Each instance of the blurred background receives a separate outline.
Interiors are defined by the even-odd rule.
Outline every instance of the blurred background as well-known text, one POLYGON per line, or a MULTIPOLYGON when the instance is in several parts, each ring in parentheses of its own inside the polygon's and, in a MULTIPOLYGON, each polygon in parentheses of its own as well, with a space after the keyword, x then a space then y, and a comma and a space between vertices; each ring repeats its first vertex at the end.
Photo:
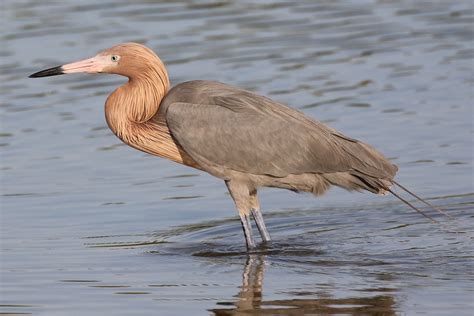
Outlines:
POLYGON ((472 313, 473 255, 472 251, 474 190, 473 175, 473 1, 362 0, 280 1, 24 1, 5 0, 1 1, 0 90, 1 208, 0 313, 46 315, 151 315, 194 315, 246 313, 277 314, 399 314, 420 312, 462 315, 472 313), (172 84, 195 79, 217 80, 254 91, 295 108, 351 136, 373 145, 399 166, 398 181, 458 218, 435 226, 394 199, 333 189, 324 197, 267 189, 260 194, 263 212, 275 242, 260 254, 246 256, 240 224, 223 182, 204 173, 144 154, 124 145, 107 129, 102 106, 112 91, 126 79, 108 75, 74 75, 32 80, 26 76, 42 69, 93 56, 101 50, 126 41, 141 42, 156 51, 167 67, 172 84))

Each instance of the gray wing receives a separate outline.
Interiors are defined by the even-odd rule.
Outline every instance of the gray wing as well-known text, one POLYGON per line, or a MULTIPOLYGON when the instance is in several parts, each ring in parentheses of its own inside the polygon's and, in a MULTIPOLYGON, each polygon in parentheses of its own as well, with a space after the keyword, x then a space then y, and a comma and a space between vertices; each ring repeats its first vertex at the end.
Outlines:
POLYGON ((225 93, 208 97, 201 96, 198 103, 190 102, 171 102, 166 105, 166 120, 173 137, 192 158, 202 166, 204 170, 217 167, 255 174, 263 174, 278 177, 284 177, 290 174, 340 172, 354 170, 378 178, 391 178, 397 169, 379 153, 367 145, 345 136, 319 122, 313 120, 295 110, 253 93, 223 85, 227 89, 225 93))

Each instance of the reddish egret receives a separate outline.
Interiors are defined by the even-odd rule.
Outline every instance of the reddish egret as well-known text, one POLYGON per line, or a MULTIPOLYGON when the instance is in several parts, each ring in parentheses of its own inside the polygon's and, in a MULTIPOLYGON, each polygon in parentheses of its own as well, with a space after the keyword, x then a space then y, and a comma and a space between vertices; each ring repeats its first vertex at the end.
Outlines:
POLYGON ((75 73, 110 73, 128 77, 129 81, 111 94, 105 104, 106 122, 116 136, 133 148, 198 169, 224 180, 239 213, 248 249, 254 248, 250 219, 251 212, 264 243, 271 240, 263 220, 256 192, 261 187, 273 187, 322 195, 332 184, 348 190, 365 190, 382 195, 390 192, 423 215, 429 217, 390 189, 393 184, 400 185, 393 180, 398 168, 377 151, 369 145, 349 137, 293 109, 262 96, 223 83, 199 80, 181 83, 170 89, 167 71, 159 57, 149 48, 137 43, 124 43, 105 50, 91 58, 37 72, 29 77, 42 77, 75 73))

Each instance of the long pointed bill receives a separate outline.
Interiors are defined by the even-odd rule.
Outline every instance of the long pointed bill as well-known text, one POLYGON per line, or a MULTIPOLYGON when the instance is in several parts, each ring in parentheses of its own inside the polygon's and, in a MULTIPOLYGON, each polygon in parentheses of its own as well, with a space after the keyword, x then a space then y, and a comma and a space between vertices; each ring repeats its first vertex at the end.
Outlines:
POLYGON ((87 59, 55 67, 40 71, 33 74, 28 77, 34 78, 66 74, 75 73, 97 73, 102 72, 103 68, 107 65, 107 58, 104 56, 98 56, 100 55, 87 59))
POLYGON ((58 66, 56 67, 55 67, 40 71, 30 75, 29 78, 34 78, 52 76, 64 74, 62 67, 63 66, 58 66))

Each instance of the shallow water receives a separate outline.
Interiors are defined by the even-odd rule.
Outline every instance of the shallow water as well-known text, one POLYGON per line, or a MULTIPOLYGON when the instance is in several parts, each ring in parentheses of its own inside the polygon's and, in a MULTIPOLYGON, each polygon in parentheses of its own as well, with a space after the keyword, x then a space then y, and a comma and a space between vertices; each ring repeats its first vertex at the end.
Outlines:
POLYGON ((473 311, 473 254, 472 250, 474 190, 473 177, 473 9, 471 1, 271 1, 129 1, 97 2, 85 1, 2 1, 1 70, 1 258, 0 313, 46 315, 160 315, 299 314, 391 315, 420 313, 468 315, 473 311), (38 70, 94 55, 102 49, 124 41, 141 41, 157 51, 167 66, 173 83, 195 79, 217 80, 247 88, 294 107, 380 149, 401 168, 396 179, 456 217, 453 222, 430 212, 444 224, 434 225, 393 198, 345 192, 337 189, 320 198, 278 190, 265 190, 259 195, 273 243, 246 255, 236 212, 223 184, 211 176, 128 148, 110 133, 103 117, 103 104, 107 95, 124 80, 118 77, 75 75, 32 80, 25 77, 38 70))

